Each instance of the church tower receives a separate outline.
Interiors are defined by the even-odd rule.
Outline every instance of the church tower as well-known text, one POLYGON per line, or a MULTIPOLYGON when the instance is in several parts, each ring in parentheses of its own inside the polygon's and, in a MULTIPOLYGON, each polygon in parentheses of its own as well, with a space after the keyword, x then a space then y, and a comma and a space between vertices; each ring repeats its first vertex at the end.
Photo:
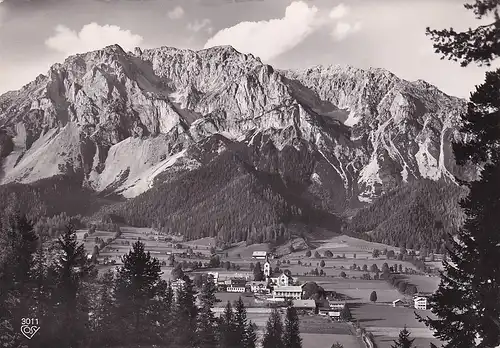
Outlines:
POLYGON ((266 262, 264 263, 263 272, 266 279, 270 277, 271 271, 271 266, 267 254, 266 257, 266 262))

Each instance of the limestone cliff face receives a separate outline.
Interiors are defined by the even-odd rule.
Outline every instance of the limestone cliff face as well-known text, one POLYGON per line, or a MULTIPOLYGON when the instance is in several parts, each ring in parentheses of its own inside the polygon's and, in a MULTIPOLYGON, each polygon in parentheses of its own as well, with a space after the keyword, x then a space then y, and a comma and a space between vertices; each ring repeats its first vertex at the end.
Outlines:
MULTIPOLYGON (((30 182, 62 173, 73 174, 94 190, 119 193, 127 197, 133 197, 149 189, 159 175, 184 171, 204 165, 206 158, 224 152, 228 143, 237 143, 257 149, 272 145, 279 153, 289 147, 312 154, 316 160, 310 175, 310 191, 320 193, 325 186, 334 187, 345 200, 368 201, 388 189, 415 178, 451 179, 455 168, 449 142, 457 135, 459 115, 465 105, 464 101, 446 95, 423 81, 407 82, 382 69, 361 70, 350 67, 317 67, 301 71, 279 71, 250 55, 242 54, 227 46, 198 51, 184 50, 166 47, 125 53, 119 46, 110 46, 105 49, 69 57, 64 63, 54 65, 49 72, 17 91, 0 95, 0 159, 2 163, 1 182, 30 182), (204 144, 216 135, 220 138, 207 155, 204 144)), ((255 165, 266 167, 261 158, 255 165)))

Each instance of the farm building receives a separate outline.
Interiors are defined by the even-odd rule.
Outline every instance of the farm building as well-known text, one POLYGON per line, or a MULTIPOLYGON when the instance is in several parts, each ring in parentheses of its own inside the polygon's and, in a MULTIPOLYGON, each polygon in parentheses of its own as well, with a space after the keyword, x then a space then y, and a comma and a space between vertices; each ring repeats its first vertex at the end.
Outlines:
POLYGON ((302 286, 278 286, 274 288, 273 293, 273 297, 276 298, 278 297, 287 298, 299 300, 302 298, 302 286))
POLYGON ((305 313, 303 312, 311 313, 315 313, 317 308, 316 303, 314 300, 293 300, 292 305, 294 307, 300 312, 305 313))
POLYGON ((329 308, 333 310, 337 310, 339 311, 343 309, 346 305, 346 303, 345 301, 341 301, 329 300, 328 302, 329 308))
POLYGON ((226 281, 225 283, 227 287, 226 291, 230 292, 234 292, 241 293, 245 292, 246 284, 247 283, 245 279, 243 279, 234 278, 226 281))
POLYGON ((404 305, 404 302, 400 299, 396 299, 398 300, 394 300, 392 303, 392 306, 395 307, 399 307, 404 305))
POLYGON ((427 297, 422 296, 418 296, 413 299, 414 301, 414 307, 415 309, 426 310, 428 309, 428 302, 427 297))
POLYGON ((332 320, 339 321, 341 320, 341 312, 339 311, 330 311, 329 310, 328 315, 332 320))
POLYGON ((268 255, 269 254, 265 251, 254 251, 252 255, 252 258, 259 260, 263 260, 267 259, 268 255))

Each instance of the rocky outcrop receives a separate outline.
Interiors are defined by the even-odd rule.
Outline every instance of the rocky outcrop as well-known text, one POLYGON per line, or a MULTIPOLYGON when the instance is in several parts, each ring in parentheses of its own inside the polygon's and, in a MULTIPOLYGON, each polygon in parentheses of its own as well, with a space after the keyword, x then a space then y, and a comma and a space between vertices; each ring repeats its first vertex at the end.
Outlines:
MULTIPOLYGON (((456 131, 464 101, 448 96, 423 81, 407 82, 382 69, 363 70, 350 67, 317 67, 301 71, 279 71, 250 55, 242 54, 228 46, 195 51, 166 47, 125 52, 118 46, 110 46, 102 50, 72 56, 20 90, 0 95, 0 159, 2 163, 1 182, 30 182, 62 173, 76 175, 87 186, 99 192, 115 192, 131 198, 149 189, 162 177, 202 166, 206 160, 224 151, 230 143, 260 148, 272 146, 278 153, 289 147, 299 152, 304 150, 315 157, 314 166, 308 174, 308 191, 321 196, 323 191, 334 190, 347 202, 367 201, 387 190, 409 180, 424 178, 453 180, 454 164, 449 142, 459 135, 456 131), (223 140, 210 148, 210 157, 202 145, 216 134, 223 140)), ((253 164, 265 168, 267 159, 260 159, 253 164)))

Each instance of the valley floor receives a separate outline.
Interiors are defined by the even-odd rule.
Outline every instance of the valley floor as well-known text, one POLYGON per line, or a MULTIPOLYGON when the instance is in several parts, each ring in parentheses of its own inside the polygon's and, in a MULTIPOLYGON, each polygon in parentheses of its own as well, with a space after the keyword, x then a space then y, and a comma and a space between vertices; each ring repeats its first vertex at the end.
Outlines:
MULTIPOLYGON (((410 262, 387 260, 384 255, 373 259, 372 254, 374 248, 381 250, 385 249, 397 251, 397 248, 377 243, 372 243, 346 236, 340 236, 316 242, 317 250, 322 256, 327 249, 333 253, 333 258, 321 258, 307 257, 304 251, 293 252, 280 258, 280 270, 287 270, 302 283, 315 282, 327 291, 334 291, 345 298, 355 322, 373 334, 378 348, 390 348, 405 324, 415 341, 416 347, 428 347, 430 342, 439 345, 439 341, 433 338, 432 332, 416 320, 413 308, 393 307, 391 302, 398 299, 409 301, 409 297, 400 293, 384 280, 361 280, 363 274, 372 272, 351 270, 351 266, 355 264, 361 267, 366 264, 369 270, 374 263, 380 270, 386 261, 389 265, 397 264, 414 269, 410 262), (327 276, 312 276, 308 274, 315 268, 322 269, 327 276), (377 303, 370 302, 370 295, 373 290, 377 292, 377 303), (345 272, 346 278, 340 277, 340 272, 345 272), (321 261, 325 263, 324 267, 319 266, 321 261)), ((121 256, 127 253, 133 243, 140 238, 146 245, 146 250, 161 261, 167 262, 171 253, 175 254, 176 261, 200 261, 206 264, 210 256, 210 250, 215 244, 215 239, 208 238, 187 242, 176 241, 168 242, 155 240, 150 228, 142 228, 122 227, 122 235, 100 252, 100 259, 114 260, 119 265, 121 256), (187 248, 191 248, 196 255, 186 256, 187 248)), ((330 348, 333 343, 338 342, 346 348, 359 348, 364 347, 350 323, 334 322, 327 317, 316 315, 301 316, 301 332, 304 348, 330 348)), ((240 270, 213 269, 197 270, 195 273, 213 271, 219 272, 219 277, 246 276, 253 280, 253 273, 250 269, 250 264, 257 262, 251 256, 254 251, 270 251, 267 243, 248 246, 242 243, 220 254, 221 262, 228 261, 239 266, 240 270)), ((256 323, 261 335, 269 314, 269 308, 262 308, 262 304, 250 295, 241 297, 249 309, 248 318, 256 323)), ((417 274, 407 274, 406 278, 423 292, 434 292, 439 282, 439 277, 417 274)), ((216 295, 220 301, 214 311, 219 314, 227 301, 236 301, 242 294, 221 292, 216 295)), ((97 231, 84 242, 87 252, 93 251, 95 236, 105 239, 113 237, 113 232, 97 231)), ((162 266, 163 278, 170 279, 171 267, 162 266)), ((117 267, 113 265, 100 265, 100 271, 117 267)), ((417 311, 423 316, 431 315, 431 311, 417 311)), ((80 230, 77 234, 79 239, 83 239, 83 235, 86 231, 80 230)), ((278 260, 272 260, 273 270, 278 260)))

